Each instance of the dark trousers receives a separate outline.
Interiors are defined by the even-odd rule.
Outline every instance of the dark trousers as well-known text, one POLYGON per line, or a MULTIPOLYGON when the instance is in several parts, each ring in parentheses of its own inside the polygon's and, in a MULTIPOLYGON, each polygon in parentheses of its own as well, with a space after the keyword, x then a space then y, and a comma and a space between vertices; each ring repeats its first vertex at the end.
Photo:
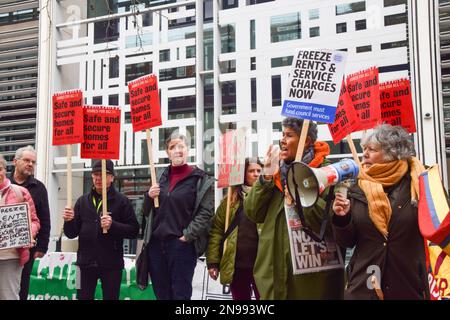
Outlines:
POLYGON ((158 300, 190 300, 192 295, 192 282, 194 271, 197 261, 197 256, 193 242, 183 242, 176 238, 162 241, 153 238, 149 244, 149 271, 154 292, 158 300))
POLYGON ((77 300, 94 300, 95 291, 97 284, 99 278, 101 281, 103 297, 103 300, 118 300, 120 293, 120 287, 122 275, 122 269, 110 269, 99 267, 91 267, 87 268, 79 268, 80 276, 79 274, 80 283, 80 287, 77 291, 77 300))
POLYGON ((30 280, 31 273, 33 266, 35 260, 34 257, 35 250, 31 249, 30 252, 30 258, 28 262, 24 265, 22 272, 21 279, 20 290, 19 294, 20 300, 27 300, 28 296, 30 280))
POLYGON ((233 300, 251 300, 252 292, 253 289, 255 296, 256 300, 260 299, 259 293, 257 289, 253 275, 253 269, 242 269, 236 268, 233 275, 233 280, 230 285, 230 289, 232 296, 233 300))

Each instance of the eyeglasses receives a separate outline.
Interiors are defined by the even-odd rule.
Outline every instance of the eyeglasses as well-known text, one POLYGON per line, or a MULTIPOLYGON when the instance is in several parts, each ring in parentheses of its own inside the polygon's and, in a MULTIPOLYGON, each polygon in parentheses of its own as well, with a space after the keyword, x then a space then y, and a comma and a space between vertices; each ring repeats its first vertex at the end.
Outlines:
POLYGON ((27 159, 21 158, 20 160, 26 163, 31 163, 29 164, 35 165, 36 163, 36 161, 34 160, 27 159))

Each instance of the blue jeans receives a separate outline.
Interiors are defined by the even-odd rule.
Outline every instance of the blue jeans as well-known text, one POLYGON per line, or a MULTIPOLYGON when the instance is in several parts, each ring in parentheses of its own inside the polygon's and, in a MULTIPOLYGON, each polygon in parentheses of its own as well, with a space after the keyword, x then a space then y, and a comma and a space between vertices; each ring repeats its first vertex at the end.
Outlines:
POLYGON ((154 292, 158 300, 190 300, 192 295, 192 282, 194 271, 197 261, 197 256, 193 242, 183 242, 176 238, 165 240, 152 239, 148 245, 149 254, 149 271, 154 292))

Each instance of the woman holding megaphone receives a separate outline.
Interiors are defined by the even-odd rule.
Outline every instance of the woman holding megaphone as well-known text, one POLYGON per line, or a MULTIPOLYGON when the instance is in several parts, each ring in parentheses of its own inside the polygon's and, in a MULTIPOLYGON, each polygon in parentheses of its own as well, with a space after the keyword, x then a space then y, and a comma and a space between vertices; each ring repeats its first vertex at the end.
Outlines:
POLYGON ((348 282, 345 293, 345 299, 429 299, 429 292, 425 260, 424 240, 419 232, 417 203, 419 191, 418 177, 424 170, 423 165, 413 156, 414 152, 413 145, 407 132, 402 128, 389 125, 381 125, 363 139, 361 144, 364 150, 362 166, 357 183, 349 189, 347 200, 342 194, 337 193, 333 206, 334 215, 332 219, 339 245, 350 248, 355 247, 353 255, 348 266, 348 282))
MULTIPOLYGON (((292 204, 292 199, 286 199, 290 196, 286 189, 286 179, 288 171, 295 159, 301 131, 303 124, 303 120, 294 118, 285 118, 283 122, 283 131, 280 146, 270 146, 264 164, 263 173, 256 182, 244 201, 245 214, 255 223, 263 223, 259 238, 258 250, 254 270, 254 276, 261 299, 339 299, 343 298, 344 280, 343 268, 299 274, 294 274, 291 254, 297 254, 291 250, 285 207, 292 204)), ((326 157, 331 152, 328 143, 317 141, 317 127, 316 123, 310 123, 308 130, 302 161, 312 167, 319 167, 325 165, 326 157)), ((319 231, 321 222, 324 216, 325 203, 322 199, 309 208, 304 208, 303 213, 307 223, 312 230, 319 231)), ((325 237, 333 238, 331 224, 327 223, 325 237)), ((314 244, 309 247, 313 250, 318 247, 314 244)), ((326 190, 322 195, 328 194, 326 190)))

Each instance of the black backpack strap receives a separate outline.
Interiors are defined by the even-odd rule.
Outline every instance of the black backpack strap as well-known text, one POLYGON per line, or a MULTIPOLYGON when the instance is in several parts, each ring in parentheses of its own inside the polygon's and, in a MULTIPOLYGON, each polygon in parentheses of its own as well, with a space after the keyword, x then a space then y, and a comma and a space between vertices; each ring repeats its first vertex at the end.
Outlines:
POLYGON ((233 231, 238 225, 244 213, 244 210, 242 200, 240 204, 240 205, 232 221, 225 232, 223 238, 221 239, 220 246, 220 254, 222 254, 223 250, 223 246, 225 241, 227 238, 233 231))
POLYGON ((331 204, 334 194, 334 185, 330 187, 329 192, 326 199, 326 206, 322 220, 320 229, 320 233, 317 235, 310 227, 306 225, 306 221, 303 213, 303 209, 300 198, 298 190, 298 186, 297 182, 294 177, 293 181, 295 189, 295 200, 299 217, 302 225, 302 230, 311 237, 314 241, 319 242, 323 240, 329 218, 329 212, 331 204))

